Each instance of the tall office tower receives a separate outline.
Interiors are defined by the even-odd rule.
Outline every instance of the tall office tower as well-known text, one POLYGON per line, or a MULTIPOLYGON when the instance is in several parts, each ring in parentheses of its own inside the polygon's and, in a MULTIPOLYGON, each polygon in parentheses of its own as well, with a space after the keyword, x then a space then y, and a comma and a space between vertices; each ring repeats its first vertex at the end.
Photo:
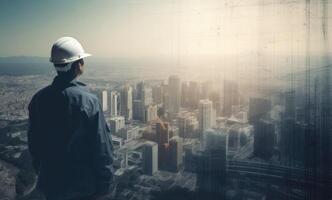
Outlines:
POLYGON ((110 126, 111 134, 119 132, 121 129, 125 128, 125 118, 122 116, 116 116, 112 117, 109 121, 110 126))
POLYGON ((189 93, 188 91, 189 99, 189 104, 191 108, 196 109, 198 107, 199 101, 200 92, 199 83, 195 81, 190 81, 189 84, 189 93))
POLYGON ((169 105, 168 109, 169 113, 174 114, 175 114, 178 112, 179 112, 181 100, 181 95, 180 80, 178 76, 174 75, 172 76, 170 76, 168 80, 168 89, 169 105))
POLYGON ((126 84, 126 85, 123 86, 121 90, 121 115, 123 115, 125 117, 126 121, 132 120, 133 111, 132 110, 132 87, 126 84))
POLYGON ((238 86, 236 82, 232 81, 225 80, 224 82, 223 101, 223 116, 228 117, 230 117, 232 114, 232 107, 239 104, 239 97, 238 86))
POLYGON ((199 125, 198 121, 194 113, 183 111, 184 112, 180 112, 177 117, 177 123, 179 130, 179 136, 183 138, 188 138, 197 137, 197 136, 199 125))
POLYGON ((227 177, 226 169, 227 155, 228 141, 228 137, 224 130, 214 129, 209 129, 205 131, 205 147, 203 151, 199 156, 197 170, 197 175, 196 184, 199 189, 200 190, 217 194, 224 195, 225 189, 224 187, 226 183, 226 175, 227 177))
POLYGON ((162 92, 162 98, 163 106, 165 113, 168 109, 169 111, 170 105, 169 90, 169 86, 167 84, 163 83, 161 84, 162 92))
MULTIPOLYGON (((320 180, 323 180, 323 182, 328 183, 332 178, 332 122, 331 124, 332 118, 331 106, 332 104, 332 94, 331 65, 327 66, 321 74, 321 76, 316 78, 315 85, 315 93, 319 93, 319 97, 315 98, 315 108, 319 107, 315 119, 317 120, 316 133, 311 133, 307 132, 306 143, 309 144, 313 141, 309 139, 313 136, 316 138, 318 145, 312 145, 312 149, 318 148, 319 156, 319 160, 316 162, 320 172, 320 180), (311 134, 312 136, 307 137, 311 134)), ((322 199, 325 198, 325 199, 332 198, 332 194, 331 189, 326 183, 322 193, 322 199)), ((307 157, 305 158, 309 160, 312 159, 317 158, 317 155, 313 156, 307 157)), ((306 148, 306 155, 310 148, 306 148)), ((311 166, 306 160, 307 165, 311 166)))
POLYGON ((169 143, 169 124, 166 122, 160 122, 156 123, 156 139, 159 145, 160 144, 169 143))
POLYGON ((179 137, 174 137, 170 140, 169 147, 169 169, 172 171, 178 171, 181 166, 183 163, 183 147, 182 142, 179 137))
POLYGON ((241 140, 240 142, 241 137, 241 133, 239 129, 235 128, 230 128, 228 132, 229 141, 228 142, 228 146, 229 152, 233 153, 232 154, 237 152, 240 149, 241 145, 241 140))
POLYGON ((295 99, 295 91, 287 91, 289 92, 285 92, 285 115, 284 117, 288 118, 295 119, 296 110, 295 99))
POLYGON ((157 86, 153 86, 152 89, 152 95, 153 103, 158 104, 162 104, 163 102, 163 87, 160 85, 155 85, 157 86))
POLYGON ((116 91, 112 91, 110 94, 110 101, 111 115, 113 116, 117 116, 118 114, 118 106, 120 102, 118 101, 120 97, 120 94, 116 91))
POLYGON ((252 124, 260 120, 262 118, 267 116, 271 109, 271 101, 267 99, 259 98, 250 98, 249 103, 249 108, 248 119, 249 123, 253 123, 252 124))
POLYGON ((143 98, 142 100, 145 106, 149 105, 153 103, 152 93, 152 89, 150 88, 145 88, 143 98))
POLYGON ((188 82, 182 82, 181 87, 181 106, 184 107, 189 107, 189 98, 190 100, 189 91, 190 93, 188 82))
POLYGON ((139 82, 136 86, 136 98, 134 99, 141 100, 143 102, 144 106, 148 105, 152 103, 152 92, 151 88, 146 87, 146 85, 144 81, 139 82))
POLYGON ((210 92, 209 98, 212 102, 213 104, 213 108, 216 112, 216 116, 219 116, 221 111, 221 105, 220 94, 216 91, 212 92, 210 92))
POLYGON ((261 158, 265 159, 269 159, 273 154, 273 152, 275 144, 275 126, 272 122, 265 120, 260 120, 254 123, 254 155, 261 158))
POLYGON ((142 100, 133 100, 133 119, 135 120, 139 120, 143 121, 144 115, 144 107, 145 107, 142 100))
POLYGON ((136 99, 141 100, 143 100, 144 93, 145 87, 144 79, 142 82, 141 80, 138 84, 137 82, 136 89, 136 99))
POLYGON ((143 149, 143 164, 142 162, 143 169, 143 173, 148 175, 152 175, 156 173, 158 170, 158 144, 154 142, 148 141, 144 144, 143 149))
POLYGON ((156 140, 158 144, 158 165, 159 169, 163 170, 167 170, 169 157, 169 143, 170 133, 169 128, 170 130, 169 124, 165 122, 159 122, 157 123, 156 124, 156 140))
POLYGON ((104 112, 108 110, 108 95, 106 90, 103 90, 101 96, 101 101, 102 111, 104 111, 104 112))
POLYGON ((288 164, 293 166, 298 165, 304 164, 305 146, 305 131, 306 127, 304 123, 297 122, 293 119, 283 117, 281 122, 280 141, 279 143, 281 152, 283 158, 288 164))
POLYGON ((158 109, 158 106, 154 104, 152 105, 145 106, 144 115, 144 120, 142 120, 146 123, 156 120, 158 117, 157 113, 158 109))
POLYGON ((199 132, 201 141, 203 139, 203 135, 204 131, 212 127, 212 101, 211 101, 207 99, 203 99, 205 100, 200 100, 199 105, 199 132))
POLYGON ((202 83, 201 92, 200 99, 209 99, 210 97, 211 91, 212 93, 213 82, 211 81, 206 81, 202 83))

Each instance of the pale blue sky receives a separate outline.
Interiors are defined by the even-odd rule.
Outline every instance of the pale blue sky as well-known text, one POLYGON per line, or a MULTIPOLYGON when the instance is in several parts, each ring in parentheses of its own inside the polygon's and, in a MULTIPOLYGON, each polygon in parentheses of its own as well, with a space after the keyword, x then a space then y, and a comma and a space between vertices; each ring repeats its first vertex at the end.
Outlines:
MULTIPOLYGON (((153 56, 171 56, 180 55, 187 56, 261 53, 268 54, 303 54, 305 45, 305 30, 304 0, 281 1, 276 0, 170 0, 65 0, 47 1, 43 0, 0 0, 0 57, 7 56, 43 56, 48 57, 51 45, 58 38, 62 36, 72 36, 77 38, 83 45, 86 51, 101 57, 130 57, 153 56)), ((322 5, 317 1, 313 1, 312 7, 311 36, 313 53, 320 53, 326 50, 326 46, 331 46, 331 20, 327 21, 327 32, 328 40, 323 40, 322 27, 322 5)), ((328 2, 328 12, 332 7, 328 2)), ((329 13, 327 20, 331 18, 331 12, 329 13)))

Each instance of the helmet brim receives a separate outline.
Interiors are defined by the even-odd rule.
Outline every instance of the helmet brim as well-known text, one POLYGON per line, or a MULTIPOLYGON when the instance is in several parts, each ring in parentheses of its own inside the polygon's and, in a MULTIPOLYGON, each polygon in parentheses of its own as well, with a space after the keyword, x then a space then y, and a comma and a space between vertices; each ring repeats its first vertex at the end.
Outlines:
POLYGON ((50 58, 50 62, 52 62, 54 64, 64 64, 74 62, 81 59, 91 56, 92 56, 92 54, 86 53, 81 53, 80 55, 67 59, 60 60, 56 61, 51 59, 53 58, 50 58))
POLYGON ((79 58, 80 59, 81 59, 92 56, 93 55, 88 53, 84 53, 80 55, 79 58))

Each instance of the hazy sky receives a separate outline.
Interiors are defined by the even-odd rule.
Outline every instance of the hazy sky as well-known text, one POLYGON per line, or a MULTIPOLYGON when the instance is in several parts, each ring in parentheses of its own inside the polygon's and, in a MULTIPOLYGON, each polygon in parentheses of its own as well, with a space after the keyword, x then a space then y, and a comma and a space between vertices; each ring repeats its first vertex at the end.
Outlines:
MULTIPOLYGON (((62 0, 51 1, 39 0, 0 0, 0 56, 49 56, 50 47, 55 40, 62 36, 72 36, 80 40, 86 51, 100 57, 140 57, 161 56, 232 55, 246 54, 283 55, 300 55, 305 53, 306 42, 305 0, 95 0, 78 0, 74 1, 62 0)), ((326 0, 312 0, 310 17, 311 54, 318 54, 331 52, 331 37, 332 30, 331 21, 332 5, 326 0), (325 1, 327 6, 324 13, 323 6, 325 1), (325 12, 325 17, 322 21, 325 12)))

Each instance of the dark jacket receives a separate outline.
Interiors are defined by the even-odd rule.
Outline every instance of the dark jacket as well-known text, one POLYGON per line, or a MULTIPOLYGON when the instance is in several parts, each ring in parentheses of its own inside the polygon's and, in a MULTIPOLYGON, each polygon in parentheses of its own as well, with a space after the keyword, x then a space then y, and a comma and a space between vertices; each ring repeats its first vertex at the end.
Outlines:
POLYGON ((64 78, 57 76, 51 85, 39 91, 32 99, 29 106, 29 116, 30 124, 28 134, 29 149, 32 156, 34 166, 38 174, 38 186, 48 199, 63 199, 107 193, 113 181, 112 154, 113 149, 112 147, 110 131, 106 123, 98 100, 96 96, 90 93, 86 86, 82 83, 75 80, 67 81, 64 78))

